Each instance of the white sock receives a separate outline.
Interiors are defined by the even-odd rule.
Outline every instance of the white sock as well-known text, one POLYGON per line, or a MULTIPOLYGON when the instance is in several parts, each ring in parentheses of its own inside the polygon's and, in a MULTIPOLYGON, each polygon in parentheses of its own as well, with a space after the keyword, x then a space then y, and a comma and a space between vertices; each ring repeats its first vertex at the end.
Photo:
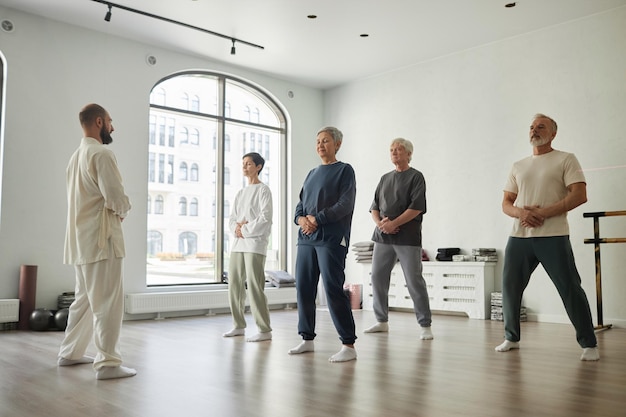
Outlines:
POLYGON ((364 330, 364 334, 365 333, 389 332, 389 327, 388 322, 379 322, 364 330))
POLYGON ((68 359, 61 357, 59 357, 57 362, 58 366, 69 366, 81 364, 87 364, 95 362, 93 357, 85 356, 80 357, 82 358, 76 359, 68 359))
POLYGON ((430 327, 422 327, 421 330, 420 339, 423 340, 431 340, 435 337, 433 335, 430 327))
POLYGON ((272 335, 271 331, 267 332, 261 332, 247 339, 247 342, 253 342, 268 341, 272 339, 272 335))
POLYGON ((594 348, 583 348, 583 352, 581 357, 580 360, 583 361, 596 361, 600 359, 600 357, 599 352, 597 347, 592 347, 594 348))
POLYGON ((297 354, 314 351, 314 344, 313 340, 303 340, 299 345, 293 348, 288 351, 289 354, 297 354))
POLYGON ((519 342, 514 342, 506 340, 504 342, 496 347, 495 350, 499 352, 505 352, 514 349, 519 349, 519 342))
POLYGON ((329 360, 331 362, 345 362, 355 360, 357 357, 356 350, 353 348, 344 345, 339 352, 330 357, 329 360))
POLYGON ((245 335, 245 329, 241 328, 233 328, 233 329, 225 333, 223 333, 223 337, 232 337, 241 336, 245 335))
POLYGON ((101 380, 122 378, 131 377, 137 374, 137 371, 134 369, 122 366, 112 367, 107 367, 105 366, 98 370, 96 374, 96 379, 101 380))

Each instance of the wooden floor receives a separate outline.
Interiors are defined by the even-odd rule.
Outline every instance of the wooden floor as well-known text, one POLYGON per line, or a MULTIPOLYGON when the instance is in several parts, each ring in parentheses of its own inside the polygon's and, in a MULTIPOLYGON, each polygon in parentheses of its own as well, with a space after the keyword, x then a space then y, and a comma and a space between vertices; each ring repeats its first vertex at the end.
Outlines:
MULTIPOLYGON (((420 341, 415 317, 411 313, 391 312, 389 334, 363 334, 362 330, 374 321, 372 312, 356 311, 358 360, 346 363, 329 363, 327 359, 341 347, 327 311, 318 311, 318 333, 314 353, 289 356, 286 351, 301 341, 296 332, 297 313, 294 309, 271 312, 274 341, 248 344, 243 338, 222 338, 221 333, 231 328, 230 315, 124 322, 122 347, 126 365, 137 368, 139 375, 128 379, 96 381, 91 365, 57 368, 56 357, 62 332, 0 331, 0 417, 65 416, 126 416, 149 417, 174 416, 264 417, 331 416, 397 417, 412 416, 593 417, 626 415, 626 329, 613 329, 598 333, 601 358, 600 362, 581 362, 572 327, 564 324, 523 323, 522 349, 498 354, 493 348, 502 341, 503 323, 435 314, 432 327, 435 340, 420 341)), ((252 335, 256 329, 252 325, 247 332, 252 335)))

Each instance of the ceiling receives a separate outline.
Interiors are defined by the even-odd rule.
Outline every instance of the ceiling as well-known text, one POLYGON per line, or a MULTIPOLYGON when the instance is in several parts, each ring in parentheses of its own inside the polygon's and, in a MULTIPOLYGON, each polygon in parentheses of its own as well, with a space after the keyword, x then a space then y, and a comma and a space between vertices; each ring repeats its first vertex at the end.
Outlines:
MULTIPOLYGON (((326 89, 354 80, 364 78, 475 47, 566 22, 626 5, 626 0, 519 0, 514 7, 504 7, 510 0, 117 0, 113 3, 259 45, 264 49, 236 43, 236 55, 230 55, 231 41, 190 28, 114 7, 110 23, 104 20, 108 6, 93 0, 0 0, 0 5, 56 20, 165 48, 255 70, 311 87, 326 89), (311 20, 307 15, 317 15, 311 20)), ((0 20, 8 18, 0 14, 0 20)))

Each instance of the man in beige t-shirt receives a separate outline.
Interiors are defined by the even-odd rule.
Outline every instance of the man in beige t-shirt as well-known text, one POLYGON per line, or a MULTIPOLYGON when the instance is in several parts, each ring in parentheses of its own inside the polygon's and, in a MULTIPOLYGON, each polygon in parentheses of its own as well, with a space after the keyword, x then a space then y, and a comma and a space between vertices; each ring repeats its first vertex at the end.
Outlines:
POLYGON ((511 169, 504 191, 502 207, 505 214, 514 218, 514 225, 505 250, 502 288, 505 341, 494 349, 503 352, 519 348, 520 332, 520 312, 522 296, 533 272, 540 262, 557 289, 570 319, 576 330, 576 338, 583 351, 581 360, 594 361, 600 359, 589 304, 576 267, 569 237, 569 228, 567 220, 567 212, 587 202, 585 178, 577 158, 572 154, 553 149, 551 144, 557 134, 557 124, 553 119, 542 114, 536 114, 530 127, 530 143, 533 147, 533 155, 516 162, 511 169))

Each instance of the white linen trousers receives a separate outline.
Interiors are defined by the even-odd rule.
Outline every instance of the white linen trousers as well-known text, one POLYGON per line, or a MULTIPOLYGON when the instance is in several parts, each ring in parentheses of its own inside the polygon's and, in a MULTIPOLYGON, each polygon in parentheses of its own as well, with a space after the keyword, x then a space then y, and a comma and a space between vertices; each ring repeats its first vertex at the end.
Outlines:
POLYGON ((93 366, 96 371, 105 366, 110 367, 116 367, 121 365, 122 361, 119 342, 124 309, 124 297, 122 271, 123 258, 115 258, 109 240, 109 251, 111 258, 92 263, 81 265, 75 265, 76 277, 75 300, 70 306, 67 326, 64 339, 61 345, 59 356, 68 359, 79 359, 84 355, 92 339, 98 351, 94 361, 93 366))

